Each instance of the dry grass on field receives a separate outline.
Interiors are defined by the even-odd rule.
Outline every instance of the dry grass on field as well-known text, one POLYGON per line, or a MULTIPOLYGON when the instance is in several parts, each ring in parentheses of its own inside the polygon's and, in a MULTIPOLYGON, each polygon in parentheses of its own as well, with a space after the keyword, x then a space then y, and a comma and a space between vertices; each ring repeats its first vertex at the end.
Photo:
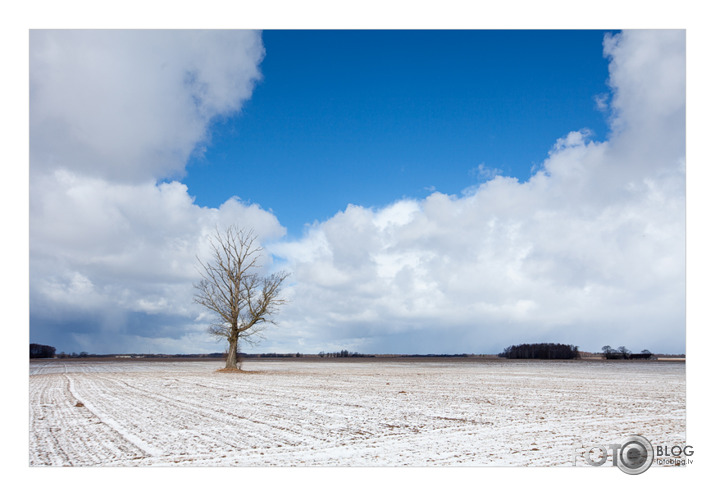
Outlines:
POLYGON ((218 369, 214 372, 223 373, 228 373, 247 374, 258 374, 262 372, 258 371, 250 371, 239 369, 225 368, 221 368, 223 369, 218 369))

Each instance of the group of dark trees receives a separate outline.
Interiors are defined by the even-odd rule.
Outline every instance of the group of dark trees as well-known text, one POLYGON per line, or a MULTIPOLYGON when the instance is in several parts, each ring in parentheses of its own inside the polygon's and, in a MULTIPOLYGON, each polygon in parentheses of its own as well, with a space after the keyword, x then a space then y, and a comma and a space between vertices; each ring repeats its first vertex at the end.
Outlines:
POLYGON ((331 357, 361 357, 374 356, 372 355, 367 355, 354 352, 350 352, 347 350, 342 350, 338 352, 329 352, 327 353, 323 351, 319 352, 318 354, 321 358, 326 357, 330 358, 331 357))
POLYGON ((56 348, 51 346, 32 343, 30 346, 30 358, 58 358, 62 359, 67 358, 85 358, 90 355, 86 352, 82 351, 79 354, 75 352, 69 353, 62 352, 56 353, 56 348))
POLYGON ((85 358, 89 356, 90 355, 86 352, 83 351, 78 354, 75 352, 69 353, 61 352, 56 355, 57 357, 62 359, 67 358, 85 358))
POLYGON ((30 346, 30 358, 54 358, 56 349, 51 346, 32 343, 30 346))
POLYGON ((549 343, 540 343, 536 344, 523 344, 506 347, 498 356, 513 359, 576 359, 580 357, 578 347, 573 345, 549 343))
POLYGON ((645 349, 638 354, 633 353, 624 346, 622 346, 616 349, 610 347, 607 345, 602 348, 603 354, 606 359, 648 359, 652 358, 653 354, 649 350, 645 349))
MULTIPOLYGON (((576 359, 581 357, 577 346, 572 345, 548 343, 540 343, 538 344, 523 344, 506 347, 498 356, 506 358, 519 359, 576 359)), ((606 359, 622 359, 626 360, 639 359, 649 359, 654 356, 649 350, 645 349, 638 353, 633 353, 624 346, 615 349, 605 345, 602 349, 603 355, 606 359)))

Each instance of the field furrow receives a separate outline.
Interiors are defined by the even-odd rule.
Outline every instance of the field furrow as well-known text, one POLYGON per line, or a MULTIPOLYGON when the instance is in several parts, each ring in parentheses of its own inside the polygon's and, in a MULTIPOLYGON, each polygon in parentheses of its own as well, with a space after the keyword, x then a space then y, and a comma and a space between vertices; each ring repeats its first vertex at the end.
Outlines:
POLYGON ((98 466, 172 465, 309 466, 489 465, 572 466, 576 449, 618 441, 631 434, 643 434, 654 443, 681 444, 685 441, 685 369, 683 363, 643 363, 490 361, 252 361, 245 364, 250 373, 218 374, 219 362, 143 361, 55 361, 33 361, 30 370, 30 465, 98 466))

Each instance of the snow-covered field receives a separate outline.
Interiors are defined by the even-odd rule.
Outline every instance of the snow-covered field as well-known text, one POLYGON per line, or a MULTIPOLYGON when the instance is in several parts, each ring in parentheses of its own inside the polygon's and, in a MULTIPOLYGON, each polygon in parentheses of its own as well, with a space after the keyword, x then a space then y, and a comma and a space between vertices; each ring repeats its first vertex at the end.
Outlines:
POLYGON ((574 454, 596 444, 611 444, 633 434, 642 434, 654 444, 681 445, 685 444, 685 364, 681 362, 523 361, 492 360, 366 361, 347 359, 332 361, 249 361, 244 368, 254 373, 238 374, 215 373, 222 363, 205 361, 138 361, 132 359, 108 361, 33 361, 30 366, 29 391, 30 420, 29 465, 92 466, 200 465, 205 466, 333 466, 468 465, 573 466, 574 454))

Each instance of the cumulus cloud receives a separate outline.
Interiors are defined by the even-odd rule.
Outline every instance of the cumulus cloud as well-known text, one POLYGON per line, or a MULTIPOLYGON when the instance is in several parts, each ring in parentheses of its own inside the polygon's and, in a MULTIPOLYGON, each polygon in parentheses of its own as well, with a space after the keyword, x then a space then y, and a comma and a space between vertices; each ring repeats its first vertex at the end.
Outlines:
POLYGON ((610 59, 610 83, 613 95, 610 104, 611 135, 606 142, 591 141, 587 130, 574 131, 558 140, 540 169, 526 182, 499 175, 454 197, 435 192, 423 200, 402 200, 380 209, 352 205, 323 223, 313 225, 302 240, 272 245, 272 251, 287 260, 295 275, 291 306, 287 308, 275 341, 285 347, 297 339, 310 349, 352 346, 363 351, 440 353, 493 352, 516 342, 562 341, 595 351, 605 344, 684 352, 685 298, 685 264, 684 31, 634 31, 606 37, 603 54, 610 59))
POLYGON ((243 102, 251 95, 254 84, 261 77, 257 66, 265 54, 259 33, 248 31, 212 31, 32 30, 30 36, 30 122, 32 165, 33 172, 67 168, 84 174, 122 181, 139 181, 182 175, 187 159, 199 144, 207 140, 207 124, 214 118, 239 110, 243 102))
POLYGON ((264 52, 259 33, 243 31, 32 31, 30 39, 30 236, 31 338, 68 351, 82 349, 92 352, 169 351, 195 352, 217 349, 214 341, 204 335, 205 319, 192 304, 192 283, 197 279, 195 255, 205 253, 208 235, 215 227, 236 223, 254 229, 261 241, 282 237, 285 231, 273 214, 233 197, 216 209, 197 206, 182 182, 161 180, 182 175, 189 156, 209 140, 208 129, 213 119, 239 110, 260 77, 258 67, 264 52))

